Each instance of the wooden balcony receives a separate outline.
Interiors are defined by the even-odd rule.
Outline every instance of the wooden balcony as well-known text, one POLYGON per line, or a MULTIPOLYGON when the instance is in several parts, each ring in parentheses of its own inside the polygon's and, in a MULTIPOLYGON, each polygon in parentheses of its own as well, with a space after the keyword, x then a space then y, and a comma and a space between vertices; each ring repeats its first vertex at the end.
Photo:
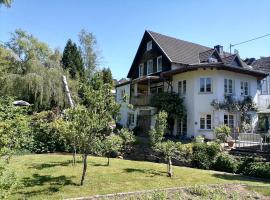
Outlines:
POLYGON ((135 106, 149 106, 151 102, 151 97, 154 95, 149 95, 139 94, 136 96, 131 96, 130 101, 131 104, 135 106))

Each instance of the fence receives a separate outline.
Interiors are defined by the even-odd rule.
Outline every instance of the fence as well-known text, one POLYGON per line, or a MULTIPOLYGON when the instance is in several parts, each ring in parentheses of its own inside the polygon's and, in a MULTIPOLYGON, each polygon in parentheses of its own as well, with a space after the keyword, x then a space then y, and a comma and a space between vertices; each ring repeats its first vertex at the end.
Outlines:
POLYGON ((236 149, 251 150, 257 151, 270 152, 270 134, 268 133, 234 133, 233 136, 233 138, 235 142, 235 147, 236 149))

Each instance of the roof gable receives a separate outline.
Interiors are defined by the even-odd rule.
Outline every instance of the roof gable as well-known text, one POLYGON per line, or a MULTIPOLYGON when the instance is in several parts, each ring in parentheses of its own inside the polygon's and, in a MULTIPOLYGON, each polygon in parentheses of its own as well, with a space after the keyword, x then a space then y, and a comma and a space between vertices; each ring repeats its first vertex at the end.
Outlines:
POLYGON ((219 54, 216 49, 209 49, 211 50, 204 51, 199 53, 199 59, 200 63, 207 62, 209 62, 209 59, 212 58, 216 59, 218 62, 222 62, 222 60, 219 54))
POLYGON ((244 67, 244 65, 239 56, 237 55, 239 54, 232 54, 232 55, 222 58, 222 60, 224 63, 224 64, 236 66, 240 67, 244 67))

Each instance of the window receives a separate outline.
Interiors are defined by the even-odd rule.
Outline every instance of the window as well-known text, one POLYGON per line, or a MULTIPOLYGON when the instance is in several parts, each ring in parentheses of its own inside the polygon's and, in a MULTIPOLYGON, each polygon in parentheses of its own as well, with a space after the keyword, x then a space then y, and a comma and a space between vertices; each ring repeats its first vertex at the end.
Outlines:
POLYGON ((139 77, 142 77, 144 74, 144 64, 140 64, 139 67, 139 77))
POLYGON ((233 94, 233 80, 231 79, 224 79, 224 93, 227 94, 233 94))
POLYGON ((186 94, 186 80, 182 80, 184 81, 179 81, 178 84, 178 94, 181 96, 186 94))
POLYGON ((150 42, 147 42, 147 51, 151 50, 152 48, 152 41, 148 41, 150 42))
POLYGON ((224 125, 226 125, 230 127, 231 128, 235 127, 234 126, 234 115, 226 114, 224 116, 224 125))
POLYGON ((177 126, 178 130, 177 131, 179 135, 184 136, 188 135, 187 134, 187 115, 186 115, 180 120, 179 118, 178 128, 177 126))
POLYGON ((154 87, 150 88, 150 92, 151 94, 155 94, 163 92, 163 86, 156 86, 158 87, 154 87))
POLYGON ((153 72, 153 60, 148 60, 147 63, 147 75, 150 74, 154 73, 153 72))
POLYGON ((128 113, 128 125, 133 125, 135 123, 134 114, 135 113, 128 113))
POLYGON ((159 56, 157 59, 157 72, 163 71, 162 70, 162 56, 159 56))
POLYGON ((246 81, 241 81, 241 95, 244 96, 248 96, 249 94, 249 83, 246 81))
POLYGON ((209 114, 205 114, 207 115, 202 115, 200 118, 200 129, 204 130, 207 129, 205 130, 210 130, 212 126, 212 122, 211 115, 209 114))
POLYGON ((211 78, 200 78, 200 92, 203 93, 207 93, 212 91, 212 82, 211 78))

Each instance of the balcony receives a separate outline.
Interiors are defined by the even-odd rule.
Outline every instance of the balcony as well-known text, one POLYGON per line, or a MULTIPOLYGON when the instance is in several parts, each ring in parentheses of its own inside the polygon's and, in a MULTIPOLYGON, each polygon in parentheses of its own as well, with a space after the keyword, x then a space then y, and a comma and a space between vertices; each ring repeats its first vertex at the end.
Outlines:
POLYGON ((135 96, 131 96, 130 103, 135 106, 149 106, 151 101, 151 97, 154 95, 137 94, 139 95, 135 96))

